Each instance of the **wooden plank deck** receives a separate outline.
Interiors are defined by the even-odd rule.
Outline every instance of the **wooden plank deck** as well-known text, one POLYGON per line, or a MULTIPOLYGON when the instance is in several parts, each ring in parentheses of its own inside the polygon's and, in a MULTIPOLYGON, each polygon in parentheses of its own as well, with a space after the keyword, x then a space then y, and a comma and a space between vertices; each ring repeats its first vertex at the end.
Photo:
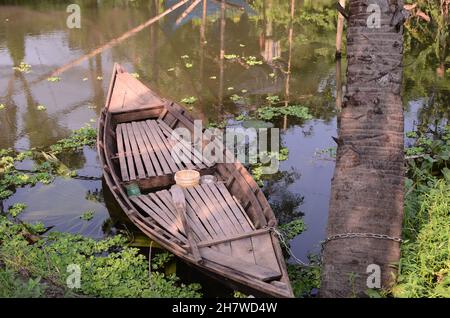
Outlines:
POLYGON ((131 181, 144 179, 156 176, 172 175, 178 171, 186 169, 199 170, 211 167, 212 163, 205 161, 204 163, 200 154, 195 150, 193 146, 181 141, 176 136, 172 129, 163 122, 155 120, 145 120, 118 124, 116 128, 116 140, 118 153, 113 157, 119 160, 122 181, 126 182, 131 181), (177 156, 175 151, 172 152, 174 145, 177 142, 184 155, 177 156))
MULTIPOLYGON (((270 231, 266 229, 256 230, 240 204, 231 195, 222 183, 203 184, 183 189, 186 202, 186 219, 193 235, 193 239, 199 247, 201 256, 211 262, 240 271, 244 274, 263 281, 269 281, 281 277, 281 271, 273 249, 270 231)), ((157 192, 130 198, 138 210, 141 210, 150 216, 162 227, 173 233, 176 238, 184 242, 187 240, 182 221, 176 211, 171 194, 168 190, 162 190, 157 192)))

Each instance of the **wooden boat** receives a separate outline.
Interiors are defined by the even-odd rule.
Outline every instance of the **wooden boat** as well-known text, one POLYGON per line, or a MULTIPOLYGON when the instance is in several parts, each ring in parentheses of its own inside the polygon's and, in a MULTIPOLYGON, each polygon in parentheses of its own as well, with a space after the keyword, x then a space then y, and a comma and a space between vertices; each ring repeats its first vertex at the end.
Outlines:
MULTIPOLYGON (((227 163, 214 163, 196 160, 179 162, 172 157, 170 151, 174 144, 169 140, 175 128, 183 127, 193 131, 193 119, 183 107, 172 101, 162 98, 124 70, 120 65, 115 64, 105 107, 101 113, 98 126, 98 151, 106 183, 117 201, 134 224, 153 240, 188 263, 197 267, 211 276, 227 283, 232 287, 257 296, 289 297, 293 295, 278 238, 273 231, 276 221, 274 214, 261 190, 246 169, 239 162, 227 163), (174 173, 186 169, 197 170, 202 175, 215 175, 217 182, 185 188, 171 188, 174 184, 174 173), (140 187, 138 193, 129 193, 132 185, 140 187)), ((192 158, 199 155, 192 150, 192 158)))

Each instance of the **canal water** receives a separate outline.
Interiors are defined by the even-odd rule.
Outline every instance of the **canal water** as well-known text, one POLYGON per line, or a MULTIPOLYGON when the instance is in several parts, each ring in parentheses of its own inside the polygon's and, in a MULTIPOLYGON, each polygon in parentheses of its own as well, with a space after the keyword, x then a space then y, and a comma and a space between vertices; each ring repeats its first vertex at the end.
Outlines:
MULTIPOLYGON (((267 97, 278 97, 280 105, 305 105, 314 118, 306 121, 288 117, 273 121, 274 126, 281 129, 281 144, 289 149, 289 158, 282 162, 279 173, 264 179, 264 190, 281 224, 303 216, 307 230, 291 241, 292 251, 299 259, 308 262, 308 255, 320 253, 320 242, 325 236, 331 181, 334 169, 332 136, 336 136, 336 114, 337 68, 334 59, 335 21, 334 0, 295 1, 294 18, 291 24, 291 1, 274 0, 228 1, 223 11, 219 1, 207 0, 205 13, 202 2, 185 17, 182 13, 188 8, 186 4, 159 21, 95 56, 66 70, 55 83, 47 81, 48 74, 99 47, 171 7, 177 1, 119 1, 77 1, 81 9, 81 28, 69 28, 66 23, 69 15, 66 10, 70 2, 60 1, 31 1, 0 1, 0 102, 6 106, 0 113, 0 147, 21 150, 50 145, 88 123, 94 126, 105 101, 113 64, 117 61, 147 85, 165 97, 178 101, 190 97, 196 98, 191 111, 206 122, 243 125, 232 118, 269 104, 267 97), (14 72, 13 67, 23 62, 30 65, 29 73, 14 72), (38 110, 38 105, 44 105, 47 110, 38 110), (233 59, 231 55, 239 55, 242 59, 233 59), (225 60, 220 59, 221 50, 225 55, 225 60)), ((65 164, 82 176, 90 176, 92 180, 59 178, 52 184, 20 189, 4 203, 6 207, 16 202, 24 202, 29 206, 22 216, 25 221, 41 221, 55 230, 72 232, 99 238, 131 228, 102 185, 100 168, 95 150, 85 148, 82 152, 62 158, 65 164), (81 220, 80 215, 87 210, 95 212, 92 221, 81 220)), ((406 57, 404 99, 406 127, 408 131, 424 122, 431 124, 448 115, 450 86, 448 76, 435 71, 440 62, 433 59, 414 63, 423 50, 417 48, 409 50, 406 57)), ((345 84, 345 59, 343 59, 342 77, 345 84)), ((23 162, 23 168, 29 167, 32 163, 23 162)))

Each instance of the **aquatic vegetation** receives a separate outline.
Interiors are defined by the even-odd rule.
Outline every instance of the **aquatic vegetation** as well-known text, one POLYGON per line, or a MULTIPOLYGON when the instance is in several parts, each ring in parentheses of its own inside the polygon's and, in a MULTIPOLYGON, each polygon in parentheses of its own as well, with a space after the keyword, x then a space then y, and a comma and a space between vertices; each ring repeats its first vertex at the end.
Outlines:
POLYGON ((95 212, 94 210, 88 210, 84 212, 80 217, 80 219, 84 220, 85 221, 89 221, 93 219, 95 212))
MULTIPOLYGON (((252 175, 257 184, 261 187, 264 185, 263 181, 265 176, 263 173, 265 164, 259 162, 255 164, 252 164, 250 168, 250 172, 252 175)), ((288 159, 289 155, 289 149, 286 147, 281 147, 281 149, 277 152, 262 152, 259 156, 264 158, 267 160, 266 158, 275 158, 279 161, 284 161, 288 159)))
POLYGON ((225 59, 230 60, 239 58, 239 55, 233 54, 225 54, 224 57, 225 59))
POLYGON ((0 293, 0 298, 34 298, 43 297, 45 290, 47 286, 41 283, 41 278, 28 278, 22 277, 14 271, 9 269, 5 269, 0 266, 0 280, 1 284, 0 293))
POLYGON ((207 126, 207 128, 215 128, 222 129, 226 127, 228 122, 225 118, 224 120, 223 120, 219 122, 210 121, 207 126))
POLYGON ((315 151, 315 156, 321 159, 335 159, 336 157, 337 147, 330 147, 328 148, 315 151))
MULTIPOLYGON (((230 100, 234 101, 232 102, 237 102, 243 100, 243 97, 236 94, 232 94, 234 95, 230 96, 230 100)), ((235 119, 238 120, 240 119, 235 119)))
POLYGON ((293 239, 297 236, 304 232, 306 228, 304 221, 301 219, 296 219, 288 223, 280 225, 279 228, 285 239, 285 240, 289 241, 293 239))
POLYGON ((55 144, 50 147, 53 154, 57 154, 61 153, 65 151, 77 151, 81 149, 85 146, 91 146, 91 147, 95 145, 96 139, 97 134, 95 129, 90 126, 91 125, 86 124, 86 125, 79 129, 72 132, 72 134, 67 138, 63 139, 59 141, 55 144))
POLYGON ((46 110, 46 106, 42 105, 39 105, 35 108, 39 111, 45 111, 46 110))
POLYGON ((305 267, 298 265, 291 264, 287 264, 288 273, 294 293, 295 297, 299 297, 299 298, 315 296, 320 288, 321 280, 321 270, 320 261, 315 256, 310 256, 310 267, 305 267))
POLYGON ((280 100, 279 96, 275 95, 270 95, 266 97, 266 99, 269 103, 274 104, 274 103, 278 103, 280 100))
POLYGON ((3 104, 0 104, 0 110, 2 110, 6 108, 7 107, 3 104))
POLYGON ((14 65, 13 70, 23 73, 30 73, 31 71, 31 65, 28 64, 23 61, 19 64, 21 65, 15 66, 14 65))
POLYGON ((192 68, 193 67, 193 63, 191 63, 187 62, 186 64, 185 62, 185 67, 188 68, 192 68))
POLYGON ((247 119, 248 118, 246 114, 241 113, 241 114, 234 118, 236 121, 242 121, 247 119))
POLYGON ((11 196, 16 188, 27 186, 33 186, 39 183, 48 184, 52 182, 56 176, 72 177, 76 176, 76 172, 71 170, 55 156, 63 152, 71 152, 80 150, 85 146, 91 146, 95 145, 96 137, 96 131, 89 126, 85 126, 80 129, 75 131, 67 138, 59 141, 54 145, 50 146, 50 152, 38 151, 34 149, 17 153, 10 149, 0 149, 0 200, 3 200, 11 196), (16 168, 15 163, 31 158, 35 161, 35 165, 32 170, 23 171, 16 168))
MULTIPOLYGON (((14 278, 14 273, 25 273, 38 283, 40 278, 61 289, 64 296, 68 297, 80 294, 98 297, 200 297, 199 284, 184 285, 179 283, 179 279, 173 275, 166 275, 158 271, 152 271, 149 277, 148 262, 144 255, 140 254, 138 249, 127 246, 127 240, 120 235, 97 241, 78 235, 55 232, 51 232, 45 237, 40 237, 31 244, 26 238, 33 226, 8 220, 5 216, 0 216, 0 264, 4 265, 0 270, 0 277, 4 277, 7 270, 9 285, 8 292, 17 293, 21 290, 14 278), (68 269, 70 265, 79 266, 81 277, 79 288, 68 289, 66 282, 72 272, 68 269)), ((29 288, 38 296, 44 296, 36 284, 35 288, 29 288)))
POLYGON ((193 96, 189 96, 191 97, 186 97, 181 100, 181 102, 189 105, 190 104, 194 104, 197 100, 197 98, 193 96))
POLYGON ((27 205, 22 203, 17 203, 8 209, 8 213, 14 218, 16 217, 24 211, 27 207, 27 205))
POLYGON ((250 66, 258 65, 262 65, 263 63, 262 61, 258 60, 257 59, 255 56, 248 56, 243 58, 246 64, 250 66))
POLYGON ((62 79, 61 78, 57 76, 55 76, 47 78, 47 81, 50 82, 58 82, 62 79))
POLYGON ((289 116, 296 117, 300 119, 307 120, 311 119, 314 117, 309 113, 309 109, 307 107, 299 105, 292 105, 288 106, 284 106, 280 107, 268 106, 257 109, 257 118, 264 120, 271 120, 284 115, 289 116))

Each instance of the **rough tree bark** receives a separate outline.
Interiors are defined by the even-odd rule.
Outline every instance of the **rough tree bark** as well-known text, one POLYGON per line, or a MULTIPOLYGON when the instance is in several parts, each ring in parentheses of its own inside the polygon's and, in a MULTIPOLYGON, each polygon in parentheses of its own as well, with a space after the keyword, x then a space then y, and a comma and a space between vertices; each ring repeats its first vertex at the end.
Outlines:
MULTIPOLYGON (((328 237, 346 233, 369 233, 400 237, 402 228, 404 185, 404 163, 403 142, 404 128, 402 102, 400 94, 402 82, 403 29, 401 25, 391 26, 392 17, 398 15, 403 6, 403 1, 389 0, 350 0, 347 36, 347 90, 342 107, 336 167, 333 179, 327 233, 328 237), (380 10, 380 27, 369 28, 376 20, 376 8, 368 11, 370 4, 376 4, 380 10)), ((400 243, 394 240, 365 237, 332 239, 324 245, 321 297, 364 297, 368 289, 367 279, 376 284, 374 272, 367 273, 368 266, 373 263, 381 268, 381 286, 386 289, 393 281, 394 265, 400 258, 400 243)))

